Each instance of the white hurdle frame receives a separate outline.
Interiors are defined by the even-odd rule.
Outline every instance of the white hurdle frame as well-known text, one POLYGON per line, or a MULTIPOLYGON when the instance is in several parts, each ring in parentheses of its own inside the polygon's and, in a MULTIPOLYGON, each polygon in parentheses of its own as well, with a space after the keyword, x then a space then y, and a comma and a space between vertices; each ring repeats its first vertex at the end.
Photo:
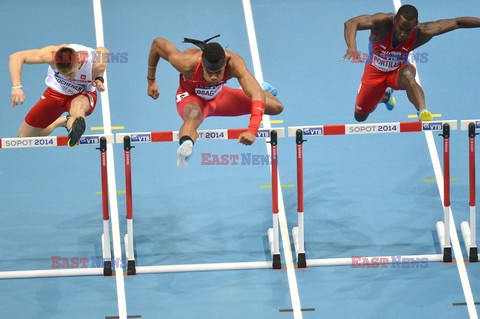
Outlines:
POLYGON ((476 133, 476 129, 480 129, 480 120, 461 120, 461 130, 467 130, 469 139, 468 145, 469 153, 469 189, 470 223, 467 221, 461 221, 461 229, 468 256, 470 262, 478 262, 478 251, 476 239, 476 191, 475 148, 475 136, 479 134, 476 133))
MULTIPOLYGON (((298 126, 288 127, 288 136, 296 136, 297 169, 298 221, 298 226, 292 228, 292 233, 297 259, 297 267, 302 268, 314 266, 355 265, 352 258, 339 258, 307 259, 304 247, 303 175, 303 148, 304 136, 350 135, 365 134, 376 134, 432 131, 441 131, 444 138, 444 147, 449 147, 449 131, 457 129, 457 120, 448 120, 446 121, 418 122, 402 122, 355 124, 320 125, 310 126, 298 126)), ((449 233, 449 227, 450 219, 449 214, 450 208, 449 197, 449 158, 445 157, 448 175, 444 177, 444 186, 446 191, 448 191, 448 195, 444 201, 444 221, 437 222, 437 229, 439 240, 442 250, 442 254, 417 255, 401 256, 407 258, 415 258, 418 260, 424 258, 429 262, 435 262, 439 261, 448 262, 452 262, 452 257, 449 233), (439 225, 444 228, 439 229, 439 225)), ((372 257, 361 257, 370 260, 375 258, 385 263, 390 263, 395 262, 390 256, 374 256, 372 257)), ((444 155, 449 157, 449 150, 444 148, 444 155)))
MULTIPOLYGON (((116 143, 124 143, 125 165, 127 218, 127 233, 124 238, 125 249, 127 258, 127 275, 131 275, 151 273, 180 272, 208 271, 219 270, 262 269, 281 269, 281 259, 279 247, 278 199, 278 187, 274 185, 278 185, 277 162, 277 137, 285 137, 285 128, 281 128, 259 129, 256 136, 258 138, 266 138, 268 143, 272 144, 272 200, 273 226, 267 230, 272 261, 244 262, 222 263, 191 264, 173 265, 141 266, 136 265, 134 254, 132 191, 131 168, 131 161, 130 152, 133 147, 130 143, 170 142, 179 140, 178 131, 154 132, 122 133, 116 133, 116 143)), ((215 130, 197 130, 198 136, 197 140, 226 140, 237 139, 240 134, 247 129, 217 129, 215 130)))
MULTIPOLYGON (((106 150, 107 144, 114 144, 114 134, 99 134, 97 135, 83 135, 79 140, 78 145, 98 145, 100 151, 102 182, 103 232, 101 236, 103 264, 103 267, 93 268, 57 269, 32 270, 10 271, 0 271, 0 279, 40 278, 47 277, 91 276, 96 275, 111 276, 113 272, 112 268, 110 242, 109 229, 108 200, 108 188, 106 184, 106 150)), ((45 136, 43 137, 7 138, 0 138, 0 149, 15 148, 35 148, 68 146, 68 136, 45 136)))

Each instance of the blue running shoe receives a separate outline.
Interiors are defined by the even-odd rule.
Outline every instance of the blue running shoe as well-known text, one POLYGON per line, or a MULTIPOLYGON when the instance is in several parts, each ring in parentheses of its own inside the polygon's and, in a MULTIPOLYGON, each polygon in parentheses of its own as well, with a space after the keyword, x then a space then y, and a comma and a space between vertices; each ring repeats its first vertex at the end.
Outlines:
POLYGON ((278 90, 272 85, 266 82, 263 82, 260 84, 263 90, 271 93, 273 96, 277 96, 278 92, 278 90))
POLYGON ((395 105, 396 105, 396 100, 394 96, 393 98, 393 94, 394 90, 391 88, 387 88, 385 92, 389 97, 387 101, 385 103, 387 110, 391 111, 393 110, 395 105))

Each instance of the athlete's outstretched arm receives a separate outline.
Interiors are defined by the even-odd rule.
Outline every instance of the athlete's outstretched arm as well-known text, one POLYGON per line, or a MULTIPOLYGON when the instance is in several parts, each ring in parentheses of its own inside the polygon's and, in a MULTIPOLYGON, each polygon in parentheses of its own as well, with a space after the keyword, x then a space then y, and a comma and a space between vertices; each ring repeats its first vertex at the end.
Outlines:
POLYGON ((176 70, 185 75, 192 71, 192 66, 194 67, 196 63, 195 56, 191 53, 199 50, 186 50, 184 53, 178 50, 173 43, 163 38, 155 38, 152 43, 148 59, 148 71, 147 75, 148 85, 148 95, 155 99, 159 97, 158 86, 155 80, 156 78, 156 68, 160 58, 168 61, 176 70))
POLYGON ((265 94, 257 81, 247 68, 243 59, 238 55, 234 53, 230 53, 229 67, 232 76, 237 78, 243 90, 252 100, 250 122, 247 131, 241 134, 238 139, 238 142, 246 145, 250 145, 255 141, 257 132, 259 128, 265 108, 266 99, 265 94))
POLYGON ((19 51, 14 53, 10 55, 9 60, 9 66, 10 74, 12 85, 12 107, 23 103, 25 99, 25 95, 22 88, 21 81, 21 76, 23 64, 42 64, 44 63, 53 64, 54 56, 55 52, 62 47, 69 46, 65 44, 58 46, 49 46, 39 49, 35 49, 23 51, 19 51))
POLYGON ((480 27, 480 18, 472 17, 460 17, 456 18, 450 19, 445 19, 431 22, 421 23, 418 25, 419 31, 415 45, 415 48, 417 48, 431 40, 435 36, 448 32, 461 28, 473 28, 480 27))
POLYGON ((357 30, 371 30, 372 34, 376 34, 381 25, 392 19, 393 15, 392 14, 378 13, 373 15, 363 15, 355 17, 350 19, 344 23, 344 35, 345 41, 347 45, 347 51, 343 58, 344 59, 348 60, 352 58, 357 61, 360 57, 358 50, 357 52, 356 36, 357 30))

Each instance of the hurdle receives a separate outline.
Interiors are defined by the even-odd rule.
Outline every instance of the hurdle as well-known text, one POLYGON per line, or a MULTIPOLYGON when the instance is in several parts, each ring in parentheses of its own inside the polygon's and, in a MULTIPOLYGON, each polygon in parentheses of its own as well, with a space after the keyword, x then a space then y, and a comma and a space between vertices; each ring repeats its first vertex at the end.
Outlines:
MULTIPOLYGON (((103 267, 85 268, 57 269, 33 270, 9 271, 0 271, 0 279, 38 278, 45 277, 55 277, 86 276, 97 275, 110 276, 113 274, 111 258, 110 238, 109 231, 108 193, 107 172, 107 163, 106 156, 107 144, 114 144, 114 134, 101 134, 99 135, 85 135, 81 137, 77 145, 98 145, 98 150, 100 150, 101 177, 102 189, 102 209, 103 231, 101 236, 103 263, 103 267)), ((47 136, 43 137, 7 138, 0 138, 0 149, 25 148, 63 147, 68 145, 68 136, 47 136)))
MULTIPOLYGON (((304 199, 303 182, 304 178, 303 173, 303 144, 305 141, 304 136, 314 137, 318 136, 341 135, 376 134, 385 134, 411 132, 436 131, 442 131, 442 135, 444 142, 444 186, 445 194, 443 206, 444 206, 444 220, 436 223, 439 241, 441 246, 442 254, 416 255, 402 256, 406 258, 427 258, 428 262, 439 261, 448 262, 452 262, 452 257, 449 233, 450 217, 449 218, 450 204, 449 152, 449 144, 450 130, 457 130, 457 121, 450 120, 448 121, 418 122, 402 122, 355 124, 319 125, 311 126, 296 126, 288 127, 288 136, 296 136, 297 184, 297 209, 298 225, 292 228, 292 235, 294 243, 297 265, 298 269, 312 266, 355 265, 353 258, 336 258, 314 259, 306 259, 304 239, 304 199)), ((375 258, 383 263, 395 263, 395 259, 390 256, 377 256, 373 257, 364 257, 371 261, 375 258)))
POLYGON ((461 224, 461 229, 464 241, 470 262, 478 262, 478 250, 476 242, 476 192, 475 161, 475 136, 479 134, 475 130, 480 128, 480 120, 461 120, 461 130, 467 130, 469 140, 468 144, 469 156, 469 195, 470 217, 470 223, 464 220, 461 224))
MULTIPOLYGON (((234 262, 228 263, 193 264, 173 265, 143 266, 138 266, 135 259, 134 250, 132 190, 131 155, 132 143, 171 142, 179 140, 179 131, 152 132, 124 133, 116 133, 116 143, 123 143, 124 147, 125 174, 126 188, 126 212, 127 232, 124 237, 124 242, 127 261, 127 275, 131 275, 151 273, 180 272, 227 270, 281 268, 281 257, 279 247, 278 196, 278 149, 277 137, 285 137, 285 128, 273 128, 269 129, 259 129, 256 136, 258 138, 265 138, 271 144, 272 156, 271 164, 272 168, 272 227, 267 229, 267 233, 272 261, 234 262)), ((197 130, 197 140, 229 140, 236 139, 247 129, 218 129, 214 130, 197 130)))

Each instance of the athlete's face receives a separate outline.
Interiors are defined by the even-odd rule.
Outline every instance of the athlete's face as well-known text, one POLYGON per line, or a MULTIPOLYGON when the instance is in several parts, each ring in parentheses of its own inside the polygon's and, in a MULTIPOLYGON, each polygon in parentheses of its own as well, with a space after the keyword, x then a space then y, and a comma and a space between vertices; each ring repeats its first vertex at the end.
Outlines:
POLYGON ((211 70, 203 69, 203 77, 207 83, 208 82, 211 85, 215 85, 221 82, 224 76, 225 71, 225 67, 220 68, 222 69, 216 70, 211 70))
POLYGON ((396 40, 400 43, 406 41, 410 36, 414 30, 418 23, 417 19, 409 20, 405 19, 404 17, 400 15, 396 15, 394 21, 394 35, 396 40))
POLYGON ((82 63, 72 63, 72 67, 69 70, 61 71, 60 72, 65 78, 69 80, 73 80, 78 72, 82 65, 82 63))

